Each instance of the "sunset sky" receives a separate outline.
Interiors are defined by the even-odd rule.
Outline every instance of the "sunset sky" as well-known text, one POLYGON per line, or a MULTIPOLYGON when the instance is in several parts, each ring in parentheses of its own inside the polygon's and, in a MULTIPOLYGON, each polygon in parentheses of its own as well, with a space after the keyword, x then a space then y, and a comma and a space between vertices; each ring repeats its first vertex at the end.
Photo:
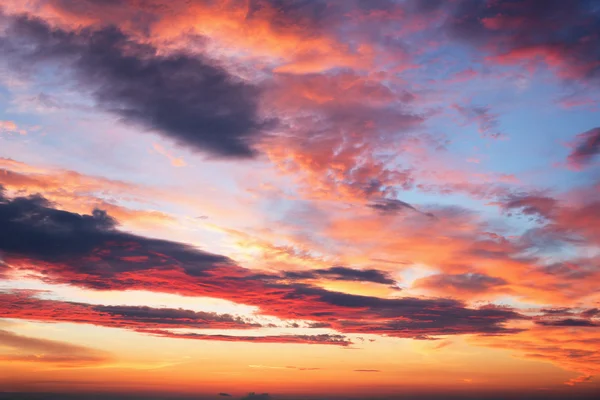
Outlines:
POLYGON ((600 393, 600 0, 0 0, 0 392, 23 392, 151 396, 192 396, 197 399, 451 398, 585 398, 600 393))

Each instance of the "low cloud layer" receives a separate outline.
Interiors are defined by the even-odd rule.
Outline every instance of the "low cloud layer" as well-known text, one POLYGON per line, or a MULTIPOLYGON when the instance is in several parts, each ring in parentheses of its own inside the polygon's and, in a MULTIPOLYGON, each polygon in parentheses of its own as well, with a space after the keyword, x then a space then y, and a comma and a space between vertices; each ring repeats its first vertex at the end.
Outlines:
POLYGON ((83 367, 99 365, 109 362, 111 360, 111 356, 105 352, 69 343, 54 340, 35 338, 0 329, 0 360, 11 362, 29 362, 46 363, 63 368, 76 367, 83 367))
MULTIPOLYGON (((4 198, 0 203, 0 248, 8 265, 15 270, 32 270, 43 275, 47 282, 62 283, 99 290, 117 290, 132 289, 215 297, 258 307, 261 313, 285 319, 301 319, 328 324, 341 333, 371 333, 402 337, 477 333, 486 334, 512 333, 516 331, 503 326, 510 320, 524 318, 513 310, 491 306, 469 309, 461 301, 447 299, 387 298, 341 293, 302 283, 286 283, 275 281, 271 275, 259 275, 238 265, 224 257, 204 252, 183 244, 147 238, 120 232, 112 218, 101 211, 95 211, 93 215, 80 215, 57 210, 41 197, 28 197, 4 198)), ((185 311, 111 307, 105 311, 128 318, 160 321, 161 316, 186 316, 185 311)), ((364 280, 363 273, 339 269, 316 272, 321 275, 331 274, 357 276, 364 280)), ((187 318, 195 318, 198 314, 190 314, 187 318)))

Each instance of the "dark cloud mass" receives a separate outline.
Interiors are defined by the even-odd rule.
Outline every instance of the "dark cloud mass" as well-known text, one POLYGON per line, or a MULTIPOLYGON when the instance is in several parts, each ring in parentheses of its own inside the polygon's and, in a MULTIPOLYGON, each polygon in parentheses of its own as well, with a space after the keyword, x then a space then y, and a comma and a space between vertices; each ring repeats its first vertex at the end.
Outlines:
MULTIPOLYGON (((163 240, 153 240, 121 232, 116 229, 116 221, 101 210, 94 210, 93 215, 81 215, 56 209, 45 199, 39 196, 13 198, 11 201, 0 197, 0 250, 8 257, 15 253, 37 261, 68 264, 76 263, 79 271, 100 277, 150 268, 157 269, 173 269, 178 267, 184 269, 191 276, 201 275, 208 270, 233 261, 225 257, 203 252, 193 247, 163 240)), ((103 288, 102 278, 94 283, 88 282, 92 287, 103 288)))
POLYGON ((316 269, 308 271, 301 271, 285 272, 284 277, 292 279, 314 279, 323 278, 344 281, 349 281, 368 282, 393 285, 397 282, 387 272, 374 269, 355 269, 339 266, 326 269, 316 269))
MULTIPOLYGON (((191 246, 124 233, 117 230, 115 221, 105 213, 97 210, 93 215, 81 215, 55 209, 42 196, 0 198, 0 250, 9 269, 32 271, 41 275, 46 282, 68 284, 99 290, 121 290, 132 289, 215 297, 258 307, 261 313, 285 319, 300 319, 325 324, 342 333, 371 333, 402 337, 408 337, 472 333, 491 334, 513 333, 517 331, 504 327, 507 321, 524 318, 510 309, 495 307, 467 308, 461 301, 446 299, 398 298, 382 298, 335 292, 303 283, 281 281, 280 277, 255 272, 238 266, 229 258, 204 252, 191 246)), ((134 307, 97 306, 94 312, 107 313, 118 319, 158 325, 200 324, 207 318, 210 323, 242 323, 233 317, 210 315, 181 310, 134 307)), ((371 271, 351 271, 345 268, 331 268, 320 272, 345 279, 378 280, 388 283, 387 278, 371 271)))
POLYGON ((340 346, 347 346, 353 343, 349 339, 342 335, 320 334, 322 335, 282 335, 260 336, 245 336, 235 335, 213 334, 183 333, 176 333, 163 330, 140 330, 140 332, 156 335, 164 337, 183 339, 208 340, 217 341, 240 342, 265 343, 307 344, 335 345, 340 346))
POLYGON ((544 309, 540 310, 543 314, 535 318, 537 325, 559 327, 567 327, 600 328, 600 319, 596 318, 600 316, 600 312, 596 309, 579 310, 568 308, 558 308, 554 309, 544 309))
POLYGON ((332 22, 336 15, 332 9, 333 4, 320 0, 250 0, 247 4, 247 9, 246 18, 249 19, 255 18, 262 13, 267 12, 271 14, 267 20, 272 29, 276 31, 284 31, 294 29, 302 32, 311 31, 317 31, 326 28, 328 23, 332 22))
POLYGON ((570 166, 578 169, 583 167, 590 163, 596 156, 600 155, 600 128, 595 128, 578 135, 575 140, 574 147, 568 158, 568 162, 570 166))
POLYGON ((231 75, 222 68, 202 56, 179 53, 175 54, 159 54, 155 48, 147 44, 140 44, 114 26, 95 30, 85 29, 75 33, 51 27, 41 20, 25 17, 2 17, 10 24, 4 35, 0 37, 0 49, 18 68, 54 65, 71 69, 81 86, 92 90, 94 98, 100 107, 121 117, 126 121, 138 124, 150 130, 159 132, 175 140, 178 144, 219 157, 250 157, 254 155, 253 143, 265 126, 258 116, 257 103, 258 89, 231 75))
POLYGON ((285 335, 255 336, 185 333, 174 332, 166 329, 192 328, 197 329, 241 329, 260 328, 260 324, 245 321, 241 318, 229 315, 180 309, 154 308, 143 306, 110 306, 42 299, 36 297, 35 292, 25 291, 12 291, 8 292, 0 292, 0 318, 13 318, 44 322, 67 322, 128 329, 141 333, 171 338, 239 342, 274 343, 319 344, 347 346, 353 343, 343 335, 322 334, 318 335, 285 335))
POLYGON ((463 274, 439 274, 430 276, 422 279, 417 282, 418 286, 441 290, 449 288, 459 291, 474 292, 484 292, 494 287, 508 284, 505 280, 501 278, 489 276, 484 274, 476 273, 467 273, 463 274))
POLYGON ((513 194, 504 199, 502 206, 505 210, 516 210, 526 215, 535 216, 548 219, 552 217, 558 205, 558 201, 551 197, 539 195, 521 194, 513 194))
POLYGON ((158 328, 186 328, 209 329, 247 329, 260 327, 262 325, 228 314, 219 314, 211 312, 200 312, 182 309, 164 308, 155 308, 144 306, 120 306, 100 305, 44 299, 37 297, 35 292, 25 291, 0 292, 0 318, 19 318, 44 322, 75 322, 110 327, 126 328, 136 330, 158 328))
POLYGON ((599 325, 589 320, 569 318, 564 319, 547 321, 541 321, 537 323, 545 326, 553 326, 576 327, 600 327, 599 325))
POLYGON ((367 205, 371 208, 383 214, 394 214, 402 212, 408 210, 417 211, 415 207, 403 201, 394 199, 382 199, 367 205))
POLYGON ((487 54, 491 54, 495 61, 502 64, 511 64, 535 61, 542 61, 557 72, 559 76, 567 80, 597 80, 600 76, 600 36, 596 35, 600 27, 600 11, 595 0, 527 0, 523 1, 509 0, 478 0, 434 1, 408 0, 415 13, 429 15, 440 14, 446 17, 442 27, 449 37, 475 47, 487 54))

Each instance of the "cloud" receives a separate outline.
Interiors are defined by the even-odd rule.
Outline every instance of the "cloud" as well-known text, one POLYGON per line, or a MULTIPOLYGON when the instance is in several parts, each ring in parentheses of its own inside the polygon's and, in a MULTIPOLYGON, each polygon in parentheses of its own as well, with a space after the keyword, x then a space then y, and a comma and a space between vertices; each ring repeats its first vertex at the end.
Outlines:
POLYGON ((164 337, 185 339, 266 343, 324 344, 346 346, 353 343, 343 335, 322 334, 318 335, 282 335, 260 336, 184 333, 174 332, 166 329, 248 329, 261 327, 261 325, 226 314, 167 308, 153 308, 145 306, 111 306, 41 299, 36 297, 34 293, 27 291, 13 291, 9 292, 0 292, 0 318, 11 318, 45 322, 64 322, 90 324, 107 327, 129 329, 141 333, 164 337))
POLYGON ((286 368, 291 369, 293 369, 301 371, 314 371, 321 370, 321 368, 313 367, 304 367, 290 366, 286 366, 286 368))
POLYGON ((558 201, 551 197, 539 195, 521 194, 511 194, 504 199, 501 204, 504 209, 508 211, 511 210, 517 210, 526 215, 549 219, 554 215, 558 205, 558 201))
POLYGON ((600 373, 600 356, 597 351, 600 340, 600 330, 588 327, 566 326, 550 326, 536 324, 532 329, 518 333, 510 337, 479 336, 467 339, 473 344, 502 349, 506 349, 514 353, 517 357, 536 361, 549 362, 561 368, 579 373, 584 376, 594 376, 600 373))
POLYGON ((467 123, 472 123, 477 125, 479 134, 484 137, 498 138, 502 137, 502 133, 499 130, 499 125, 498 116, 490 112, 489 107, 481 106, 462 106, 454 103, 453 107, 462 117, 466 119, 467 123))
POLYGON ((600 14, 594 2, 585 0, 564 2, 560 0, 515 2, 510 0, 502 0, 487 2, 476 0, 461 0, 454 2, 435 2, 432 8, 418 10, 417 14, 443 13, 446 17, 443 27, 451 38, 471 45, 488 54, 488 61, 502 65, 525 65, 530 67, 542 62, 556 72, 559 77, 568 80, 596 80, 600 75, 598 45, 600 38, 595 34, 600 26, 600 14))
POLYGON ((397 282, 392 278, 388 272, 372 269, 356 269, 339 266, 335 266, 327 269, 317 269, 305 271, 292 271, 284 273, 285 278, 292 279, 316 279, 320 278, 344 281, 368 282, 393 285, 397 282))
MULTIPOLYGON (((386 13, 391 7, 362 2, 296 1, 289 2, 258 0, 250 2, 171 2, 114 4, 85 1, 73 5, 63 0, 51 0, 49 4, 51 18, 43 12, 39 14, 64 26, 85 28, 70 35, 86 56, 88 37, 95 37, 113 26, 127 38, 113 45, 120 51, 120 42, 126 41, 128 63, 141 45, 132 42, 131 37, 142 38, 157 48, 143 49, 145 63, 159 64, 172 53, 171 42, 190 42, 184 36, 202 33, 211 44, 241 54, 243 71, 247 62, 259 62, 265 69, 261 67, 259 88, 244 83, 244 90, 237 90, 241 83, 237 80, 235 90, 227 88, 227 96, 213 96, 212 92, 205 94, 207 98, 218 102, 210 108, 202 95, 204 87, 185 81, 182 77, 204 68, 182 67, 183 73, 169 71, 173 86, 182 86, 181 105, 172 101, 168 104, 178 110, 157 115, 154 105, 175 91, 161 88, 159 101, 150 89, 138 90, 145 73, 127 84, 127 93, 143 92, 143 107, 131 96, 115 99, 115 93, 102 93, 100 106, 123 115, 122 108, 134 109, 123 117, 158 130, 180 142, 215 153, 212 139, 220 141, 216 156, 240 156, 239 144, 245 145, 246 153, 264 152, 281 170, 301 172, 297 178, 303 182, 303 189, 315 195, 341 199, 378 197, 411 185, 410 172, 373 156, 374 151, 387 150, 409 131, 421 125, 426 118, 409 108, 416 96, 401 85, 388 83, 383 76, 367 76, 360 70, 371 64, 378 50, 384 49, 384 59, 393 64, 406 62, 398 59, 401 48, 385 35, 377 33, 382 22, 367 19, 371 13, 386 13), (189 115, 180 115, 194 106, 194 128, 208 126, 201 118, 208 110, 211 116, 235 106, 231 120, 236 122, 234 133, 220 131, 212 135, 195 132, 191 135, 186 124, 189 115), (273 117, 266 121, 245 109, 257 110, 257 103, 273 117), (273 124, 272 120, 278 120, 277 135, 262 135, 273 124), (239 99, 231 107, 222 101, 223 97, 239 99), (162 55, 149 57, 156 50, 162 55), (120 108, 113 107, 111 102, 116 102, 120 108)), ((92 71, 110 84, 115 80, 106 73, 105 65, 98 65, 92 71)), ((89 65, 74 67, 82 81, 89 75, 89 65)), ((201 56, 180 56, 196 60, 215 65, 201 56)), ((234 80, 217 78, 218 84, 234 80)), ((37 13, 31 6, 28 12, 37 13)))
POLYGON ((543 314, 535 317, 535 322, 539 325, 544 326, 567 327, 600 327, 600 318, 596 318, 600 315, 598 309, 577 310, 570 308, 558 308, 554 309, 544 309, 540 310, 543 314))
POLYGON ((410 168, 391 167, 393 157, 378 157, 377 153, 385 153, 396 147, 425 121, 425 117, 412 110, 410 106, 413 97, 404 90, 388 85, 375 78, 365 77, 349 70, 326 74, 307 74, 303 75, 277 74, 264 96, 265 104, 283 121, 282 130, 286 133, 264 143, 264 151, 279 169, 294 176, 303 192, 309 197, 329 199, 335 201, 361 201, 395 195, 400 188, 405 189, 413 185, 410 168))
POLYGON ((10 133, 8 134, 16 133, 22 135, 27 135, 27 131, 25 129, 19 128, 19 126, 13 121, 4 120, 0 120, 0 134, 10 133))
POLYGON ((581 169, 589 164, 596 156, 600 154, 600 128, 594 128, 578 135, 573 143, 573 149, 567 158, 569 166, 577 170, 581 169))
POLYGON ((221 396, 226 397, 231 397, 231 394, 226 393, 222 392, 217 395, 221 396))
POLYGON ((0 158, 0 182, 6 189, 20 194, 35 193, 43 192, 46 197, 61 207, 74 211, 86 212, 98 206, 123 222, 144 226, 151 224, 162 224, 174 221, 174 216, 159 211, 130 208, 116 204, 114 199, 122 197, 125 192, 130 199, 140 203, 151 196, 155 198, 159 195, 156 191, 126 182, 81 174, 70 170, 48 170, 35 167, 9 159, 0 158))
POLYGON ((562 319, 547 321, 538 321, 537 323, 541 325, 550 326, 554 326, 577 327, 600 327, 600 324, 595 323, 589 320, 582 319, 566 318, 567 319, 562 319))
MULTIPOLYGON (((597 227, 600 222, 600 199, 598 189, 594 186, 578 194, 577 191, 572 192, 569 201, 560 202, 549 199, 541 199, 525 200, 520 208, 536 215, 543 215, 542 221, 543 225, 530 229, 521 236, 519 245, 523 248, 535 249, 556 248, 585 244, 590 245, 600 244, 600 234, 597 227)), ((574 258, 567 261, 548 265, 544 267, 548 273, 556 275, 570 275, 573 279, 589 273, 595 273, 593 267, 599 260, 574 258)))
POLYGON ((465 273, 461 274, 438 274, 419 279, 415 284, 416 287, 431 289, 443 293, 449 292, 459 293, 463 292, 480 293, 485 292, 496 287, 506 285, 507 281, 501 278, 494 277, 479 273, 465 273))
POLYGON ((342 335, 332 334, 308 335, 279 335, 257 336, 230 335, 220 334, 179 333, 162 330, 139 330, 139 332, 166 337, 180 339, 188 339, 203 340, 237 342, 266 343, 306 344, 332 345, 339 346, 348 346, 353 343, 346 337, 342 335))
POLYGON ((271 61, 277 71, 300 74, 325 71, 333 68, 369 65, 372 57, 371 50, 361 47, 357 49, 341 42, 339 31, 341 21, 348 20, 347 11, 352 10, 353 2, 334 2, 318 0, 306 1, 253 0, 244 2, 230 1, 157 1, 120 4, 90 0, 82 0, 74 4, 69 0, 49 0, 43 2, 49 6, 41 12, 33 7, 24 7, 28 12, 37 13, 47 18, 52 17, 69 26, 98 26, 115 25, 136 35, 167 42, 203 33, 219 46, 271 61))
MULTIPOLYGON (((238 266, 229 258, 206 252, 185 244, 148 238, 119 231, 115 220, 98 209, 91 215, 81 215, 55 209, 41 196, 31 196, 0 199, 0 250, 6 263, 15 271, 29 271, 50 283, 68 284, 98 290, 147 290, 197 296, 209 296, 258 307, 260 313, 286 319, 303 320, 330 324, 331 328, 343 333, 369 333, 400 337, 406 337, 460 334, 509 334, 518 331, 504 326, 510 320, 524 318, 508 308, 492 307, 467 308, 461 301, 447 299, 401 298, 383 298, 335 292, 300 282, 280 282, 277 276, 261 273, 238 266)), ((108 308, 112 313, 125 315, 129 318, 152 318, 158 315, 173 315, 176 311, 121 308, 108 308)), ((338 276, 364 277, 361 273, 335 269, 324 272, 338 276)), ((380 275, 367 272, 367 277, 379 279, 380 275)))
POLYGON ((262 325, 232 315, 172 308, 155 308, 144 306, 112 306, 42 299, 36 296, 36 292, 18 291, 0 292, 0 318, 14 318, 45 322, 65 322, 91 324, 100 326, 122 328, 136 330, 163 328, 227 329, 246 329, 257 328, 262 325))
MULTIPOLYGON (((0 199, 0 250, 8 254, 22 254, 39 261, 69 264, 73 262, 79 263, 80 272, 86 272, 99 278, 117 273, 147 269, 149 264, 155 269, 173 269, 176 263, 191 275, 201 275, 207 270, 233 262, 225 257, 204 252, 189 246, 162 240, 147 239, 116 230, 117 222, 103 211, 97 209, 90 215, 81 215, 55 209, 47 200, 40 196, 35 195, 27 197, 18 197, 12 200, 0 199), (103 266, 98 265, 94 251, 109 251, 102 255, 103 266)), ((101 279, 97 281, 98 289, 104 286, 101 279)))
POLYGON ((367 207, 371 208, 377 211, 382 215, 386 215, 388 216, 402 213, 406 211, 411 211, 428 216, 429 217, 434 218, 434 215, 430 213, 425 213, 420 211, 416 208, 410 204, 400 200, 394 199, 379 199, 367 205, 367 207))
POLYGON ((107 353, 93 349, 64 342, 52 340, 35 338, 21 335, 5 330, 0 330, 0 349, 5 349, 16 351, 16 353, 10 353, 0 352, 0 360, 11 362, 23 362, 46 363, 52 364, 64 368, 90 366, 103 364, 109 361, 110 357, 107 353))
POLYGON ((149 130, 158 132, 172 139, 180 145, 218 157, 245 158, 255 156, 254 143, 266 126, 258 117, 257 100, 259 89, 231 75, 215 63, 202 56, 179 53, 168 54, 160 53, 151 45, 137 42, 118 28, 108 27, 95 30, 89 29, 73 32, 51 27, 40 19, 19 16, 5 18, 10 24, 0 40, 0 46, 13 62, 21 66, 34 66, 59 65, 70 70, 81 86, 90 89, 95 100, 102 109, 118 115, 126 121, 137 124, 149 130))
POLYGON ((392 199, 382 199, 375 202, 367 205, 371 208, 385 215, 390 215, 398 213, 407 210, 417 211, 418 212, 416 208, 409 204, 400 200, 392 199))
MULTIPOLYGON (((328 321, 334 329, 346 333, 366 333, 386 335, 394 337, 414 337, 426 335, 446 335, 466 333, 509 334, 516 331, 503 326, 503 321, 523 318, 509 309, 489 306, 469 310, 459 301, 447 299, 397 298, 382 298, 335 292, 305 285, 295 284, 293 292, 283 297, 297 305, 295 314, 303 319, 328 321), (311 307, 311 311, 307 312, 302 307, 311 307)), ((278 313, 280 317, 287 315, 278 313)))
POLYGON ((590 318, 598 316, 600 316, 600 309, 596 308, 591 308, 593 309, 589 309, 582 312, 581 315, 585 317, 590 318))
POLYGON ((569 381, 565 382, 565 385, 570 386, 575 386, 575 385, 587 382, 588 382, 594 377, 591 375, 583 375, 578 377, 570 379, 569 381))

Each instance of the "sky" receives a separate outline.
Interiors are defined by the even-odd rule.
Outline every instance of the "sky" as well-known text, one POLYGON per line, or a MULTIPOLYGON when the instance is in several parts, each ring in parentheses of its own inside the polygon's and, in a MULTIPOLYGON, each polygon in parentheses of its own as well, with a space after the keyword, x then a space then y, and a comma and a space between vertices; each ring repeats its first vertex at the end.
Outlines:
POLYGON ((235 399, 539 399, 592 398, 600 392, 600 1, 584 0, 2 0, 0 7, 0 399, 154 398, 235 399))

